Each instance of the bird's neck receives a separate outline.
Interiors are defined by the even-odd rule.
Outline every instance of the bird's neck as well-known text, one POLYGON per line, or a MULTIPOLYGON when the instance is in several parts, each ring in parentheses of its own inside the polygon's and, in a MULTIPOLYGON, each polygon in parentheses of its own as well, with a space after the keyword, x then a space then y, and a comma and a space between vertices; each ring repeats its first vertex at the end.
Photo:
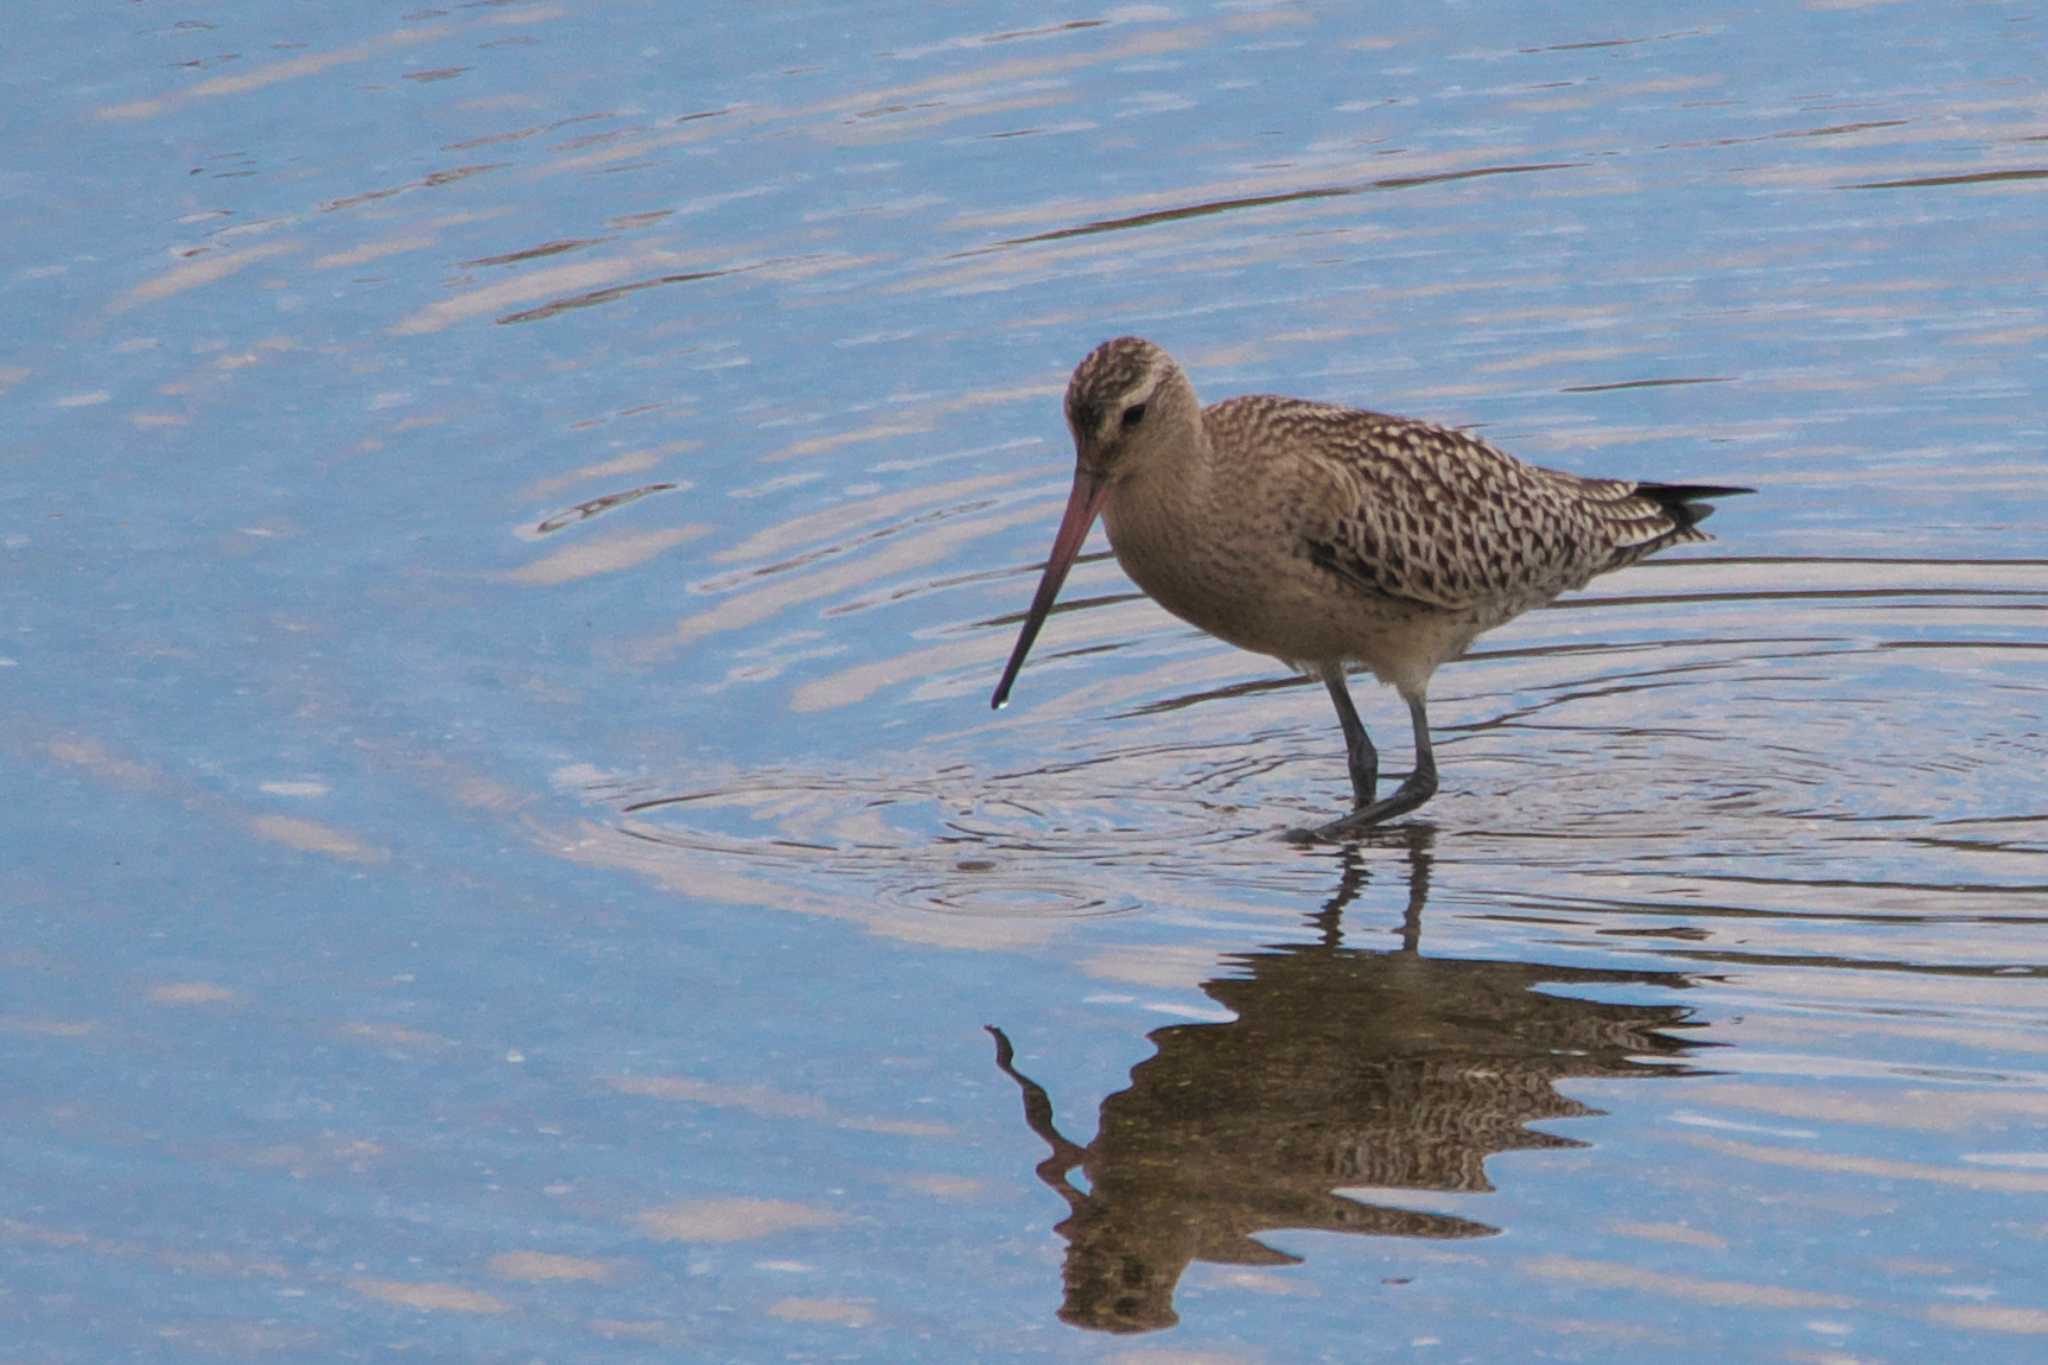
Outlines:
POLYGON ((1103 515, 1107 532, 1120 561, 1140 584, 1158 595, 1153 582, 1168 564, 1185 563, 1192 548, 1191 540, 1217 521, 1213 500, 1218 491, 1214 444, 1205 426, 1197 423, 1178 442, 1153 452, 1154 458, 1129 468, 1106 502, 1103 515))

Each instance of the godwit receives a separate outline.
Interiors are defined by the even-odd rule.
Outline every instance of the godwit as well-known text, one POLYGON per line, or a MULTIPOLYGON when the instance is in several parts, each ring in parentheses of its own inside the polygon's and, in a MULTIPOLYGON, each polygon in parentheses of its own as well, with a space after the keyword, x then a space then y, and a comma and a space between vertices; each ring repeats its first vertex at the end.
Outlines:
POLYGON ((1000 709, 1098 513, 1124 571, 1162 607, 1213 635, 1322 678, 1345 736, 1355 807, 1350 814, 1296 837, 1341 836, 1416 809, 1439 787, 1426 714, 1427 683, 1438 666, 1462 653, 1477 635, 1590 580, 1676 543, 1711 539, 1696 524, 1714 510, 1702 500, 1755 491, 1747 488, 1587 478, 1525 464, 1482 440, 1433 424, 1286 397, 1254 394, 1202 407, 1188 378, 1166 351, 1138 337, 1106 341, 1079 363, 1066 390, 1065 413, 1077 449, 1074 484, 1044 572, 991 704, 1000 709), (1378 757, 1349 695, 1344 665, 1359 662, 1407 701, 1416 753, 1412 772, 1387 799, 1376 799, 1378 757))

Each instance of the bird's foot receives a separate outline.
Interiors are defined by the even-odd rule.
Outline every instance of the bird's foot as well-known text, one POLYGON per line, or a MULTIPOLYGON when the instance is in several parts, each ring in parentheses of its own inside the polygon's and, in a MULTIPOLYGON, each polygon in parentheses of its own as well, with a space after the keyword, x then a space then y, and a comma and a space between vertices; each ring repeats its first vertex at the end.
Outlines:
POLYGON ((1417 771, 1385 799, 1363 804, 1345 816, 1318 827, 1290 829, 1284 836, 1290 842, 1301 844, 1343 840, 1415 809, 1425 803, 1437 792, 1435 771, 1417 771))

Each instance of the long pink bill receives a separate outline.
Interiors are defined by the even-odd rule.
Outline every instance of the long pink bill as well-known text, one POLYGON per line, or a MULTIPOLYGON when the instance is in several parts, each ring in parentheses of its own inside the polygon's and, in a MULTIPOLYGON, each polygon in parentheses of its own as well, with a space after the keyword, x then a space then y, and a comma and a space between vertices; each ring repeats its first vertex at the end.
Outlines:
POLYGON ((1110 485, 1089 471, 1077 468, 1070 496, 1034 598, 991 703, 994 709, 1003 708, 1026 656, 1036 638, 1049 611, 1104 502, 1110 485))

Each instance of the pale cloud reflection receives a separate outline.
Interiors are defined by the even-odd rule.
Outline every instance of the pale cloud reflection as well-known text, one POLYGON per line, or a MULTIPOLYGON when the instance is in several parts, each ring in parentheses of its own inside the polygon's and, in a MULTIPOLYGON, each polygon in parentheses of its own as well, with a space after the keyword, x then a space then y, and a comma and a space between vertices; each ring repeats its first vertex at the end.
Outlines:
POLYGON ((731 1198, 681 1202, 641 1212, 632 1219, 642 1234, 656 1240, 698 1243, 729 1243, 764 1239, 795 1231, 829 1228, 843 1221, 843 1216, 833 1211, 792 1201, 737 1197, 731 1198))
POLYGON ((2025 1194, 2048 1194, 2048 1172, 1955 1167, 1899 1159, 1858 1156, 1836 1151, 1794 1148, 1690 1135, 1685 1140, 1691 1145, 1722 1155, 1760 1164, 1842 1176, 1866 1177, 1878 1181, 1907 1181, 1992 1193, 2025 1194))
POLYGON ((655 531, 617 534, 573 544, 522 567, 499 575, 502 579, 531 586, 556 586, 595 576, 634 569, 678 546, 712 531, 709 524, 692 524, 655 531))
POLYGON ((1781 1285, 1709 1278, 1655 1271, 1627 1264, 1554 1254, 1521 1262, 1520 1270, 1531 1276, 1605 1289, 1620 1289, 1728 1308, 1803 1309, 1849 1309, 1857 1306, 1857 1300, 1840 1294, 1790 1288, 1781 1285))
POLYGON ((495 1315, 512 1311, 512 1305, 493 1294, 449 1283, 360 1278, 349 1282, 349 1286, 361 1295, 387 1303, 424 1312, 495 1315))
POLYGON ((257 264, 298 251, 298 245, 289 241, 276 241, 259 245, 211 253, 185 262, 118 296, 107 306, 110 313, 121 313, 144 304, 159 302, 189 291, 221 282, 257 264))

